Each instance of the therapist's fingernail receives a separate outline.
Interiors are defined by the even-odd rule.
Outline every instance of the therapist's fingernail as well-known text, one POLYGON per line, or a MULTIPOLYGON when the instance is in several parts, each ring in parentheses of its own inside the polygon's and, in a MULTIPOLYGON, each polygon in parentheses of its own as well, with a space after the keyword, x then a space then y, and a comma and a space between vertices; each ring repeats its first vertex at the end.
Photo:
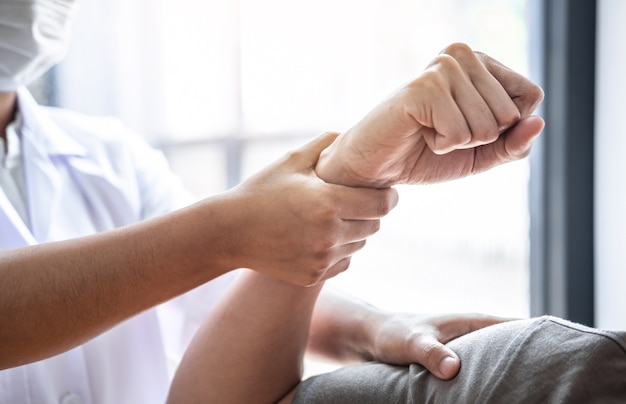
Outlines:
POLYGON ((456 358, 450 356, 446 356, 439 364, 438 369, 443 378, 450 378, 456 375, 458 368, 458 363, 456 358))

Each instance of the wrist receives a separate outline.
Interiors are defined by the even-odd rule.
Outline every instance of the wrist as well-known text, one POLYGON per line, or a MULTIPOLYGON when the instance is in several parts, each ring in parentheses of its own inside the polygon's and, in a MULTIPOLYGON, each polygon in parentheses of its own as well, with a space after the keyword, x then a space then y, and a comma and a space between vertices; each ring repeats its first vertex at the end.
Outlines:
POLYGON ((377 346, 378 332, 381 329, 386 317, 384 311, 370 305, 363 317, 363 321, 359 328, 361 329, 360 345, 358 347, 358 355, 365 361, 374 361, 378 356, 375 347, 377 346))
POLYGON ((372 180, 357 175, 356 171, 349 165, 346 158, 347 153, 345 153, 346 147, 337 144, 341 142, 341 138, 334 143, 322 152, 315 167, 315 172, 319 178, 328 183, 346 186, 361 187, 374 187, 372 180))
POLYGON ((174 213, 172 217, 171 231, 169 235, 171 252, 180 267, 191 276, 196 275, 210 279, 237 268, 235 257, 237 235, 233 233, 237 226, 231 222, 234 220, 229 201, 225 194, 221 194, 214 197, 208 198, 174 213))
POLYGON ((377 167, 376 165, 362 159, 363 153, 355 146, 350 144, 350 131, 339 136, 337 140, 322 152, 315 167, 315 171, 318 177, 328 183, 336 184, 345 186, 375 188, 387 188, 395 184, 389 180, 386 174, 380 171, 384 167, 377 167), (367 176, 362 174, 367 172, 367 176))
POLYGON ((359 302, 360 307, 353 310, 349 321, 342 321, 341 323, 344 331, 339 334, 344 336, 344 347, 345 357, 353 362, 362 362, 375 360, 376 356, 375 348, 376 346, 377 332, 381 325, 384 318, 383 311, 365 302, 359 302))

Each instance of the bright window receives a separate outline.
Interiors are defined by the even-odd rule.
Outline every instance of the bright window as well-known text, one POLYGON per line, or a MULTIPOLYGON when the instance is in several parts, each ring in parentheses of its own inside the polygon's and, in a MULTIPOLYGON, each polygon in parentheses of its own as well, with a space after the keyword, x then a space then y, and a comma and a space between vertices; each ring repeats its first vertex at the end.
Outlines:
MULTIPOLYGON (((314 2, 286 0, 199 1, 195 0, 95 0, 79 2, 75 40, 69 58, 55 73, 64 90, 56 96, 60 105, 87 112, 115 114, 167 152, 173 167, 199 197, 221 191, 322 130, 346 130, 388 94, 407 81, 417 76, 438 52, 452 42, 463 41, 525 74, 528 70, 528 36, 524 0, 319 0, 314 2)), ((523 160, 476 177, 431 187, 400 187, 401 202, 361 253, 354 257, 351 269, 331 282, 382 307, 396 310, 425 312, 476 311, 508 316, 527 316, 529 312, 528 269, 528 162, 523 160)))

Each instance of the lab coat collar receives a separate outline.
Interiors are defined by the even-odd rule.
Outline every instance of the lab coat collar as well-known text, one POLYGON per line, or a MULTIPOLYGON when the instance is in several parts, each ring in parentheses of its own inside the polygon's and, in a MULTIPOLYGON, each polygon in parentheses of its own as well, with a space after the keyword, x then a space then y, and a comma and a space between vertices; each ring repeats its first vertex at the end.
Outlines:
POLYGON ((4 193, 0 191, 0 251, 16 248, 28 245, 36 244, 34 237, 26 226, 17 212, 4 193))
POLYGON ((1 233, 0 248, 9 248, 41 242, 51 241, 55 238, 54 234, 59 232, 57 223, 60 219, 62 190, 63 179, 54 167, 53 161, 68 163, 68 159, 78 158, 82 160, 82 156, 87 156, 87 150, 60 127, 33 98, 25 88, 20 88, 18 92, 18 106, 22 121, 19 130, 21 137, 22 154, 31 228, 27 230, 21 220, 13 214, 14 210, 6 198, 0 198, 0 207, 3 212, 0 216, 0 221, 6 228, 1 233))
POLYGON ((32 141, 38 145, 41 151, 51 156, 55 155, 60 156, 86 156, 86 149, 57 125, 49 116, 42 112, 40 107, 26 88, 22 87, 17 90, 18 108, 21 114, 23 122, 22 133, 33 137, 32 141))

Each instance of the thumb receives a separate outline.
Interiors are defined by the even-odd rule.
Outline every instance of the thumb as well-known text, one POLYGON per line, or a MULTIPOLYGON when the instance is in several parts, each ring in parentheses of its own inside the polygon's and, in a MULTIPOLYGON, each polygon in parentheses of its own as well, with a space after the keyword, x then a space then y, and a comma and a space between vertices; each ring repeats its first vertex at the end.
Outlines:
POLYGON ((332 144, 339 135, 337 132, 325 132, 294 151, 292 154, 296 158, 299 163, 308 167, 313 167, 316 165, 322 151, 332 144))
POLYGON ((530 147, 534 139, 540 134, 544 127, 545 123, 542 118, 535 116, 530 116, 530 117, 523 119, 508 132, 504 138, 504 147, 507 154, 516 158, 524 158, 530 151, 530 147))
POLYGON ((545 124, 542 118, 538 116, 531 116, 521 120, 517 124, 502 135, 494 142, 490 144, 480 146, 476 149, 473 173, 479 173, 501 164, 525 158, 530 152, 534 140, 541 132, 545 124))
POLYGON ((459 358, 456 353, 433 337, 424 337, 417 341, 413 351, 416 356, 412 362, 420 363, 433 374, 440 379, 447 380, 453 378, 459 372, 461 363, 459 358))

